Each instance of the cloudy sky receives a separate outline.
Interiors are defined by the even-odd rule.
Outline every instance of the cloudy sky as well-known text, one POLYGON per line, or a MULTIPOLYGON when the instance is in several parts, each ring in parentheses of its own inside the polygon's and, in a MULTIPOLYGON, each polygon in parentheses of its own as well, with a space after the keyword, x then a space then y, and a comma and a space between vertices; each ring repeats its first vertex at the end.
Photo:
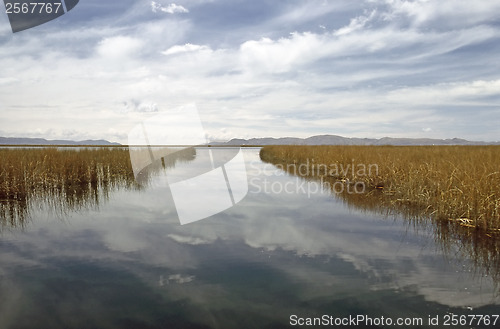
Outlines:
POLYGON ((500 141, 500 1, 427 0, 303 1, 176 0, 171 1, 125 0, 82 0, 72 11, 44 25, 13 34, 6 13, 0 13, 0 136, 39 137, 51 139, 104 139, 126 143, 129 130, 142 121, 186 104, 195 104, 209 139, 294 136, 303 137, 320 134, 336 134, 351 137, 398 137, 461 138, 491 141, 500 141))

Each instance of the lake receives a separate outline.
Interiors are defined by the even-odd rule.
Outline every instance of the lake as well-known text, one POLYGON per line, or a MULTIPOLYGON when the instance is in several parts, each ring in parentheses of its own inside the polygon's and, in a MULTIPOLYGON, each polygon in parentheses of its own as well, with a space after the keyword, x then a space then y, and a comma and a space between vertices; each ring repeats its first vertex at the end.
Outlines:
MULTIPOLYGON (((150 173, 143 188, 118 187, 91 195, 90 200, 70 209, 59 209, 46 200, 32 203, 24 225, 3 225, 0 236, 0 328, 281 328, 305 325, 360 328, 491 328, 500 327, 499 311, 500 299, 496 276, 499 263, 483 264, 468 253, 457 238, 439 236, 433 224, 355 207, 324 189, 320 183, 292 176, 260 161, 258 148, 243 148, 248 192, 242 200, 226 210, 190 224, 181 225, 169 183, 185 181, 194 170, 199 174, 213 155, 227 150, 198 148, 192 156, 150 173)), ((213 203, 194 190, 189 200, 192 209, 204 209, 213 203)))

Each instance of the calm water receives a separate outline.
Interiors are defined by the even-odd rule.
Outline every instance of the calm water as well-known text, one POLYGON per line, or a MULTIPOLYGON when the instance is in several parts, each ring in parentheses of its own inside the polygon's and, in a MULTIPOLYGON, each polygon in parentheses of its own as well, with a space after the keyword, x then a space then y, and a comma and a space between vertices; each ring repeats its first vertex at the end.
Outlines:
MULTIPOLYGON (((412 224, 400 218, 388 218, 351 207, 322 189, 318 184, 287 175, 259 161, 258 149, 244 149, 250 191, 241 202, 228 210, 195 223, 180 226, 173 198, 161 170, 145 189, 116 189, 99 202, 92 202, 78 210, 58 211, 41 204, 30 209, 30 218, 23 228, 4 226, 0 235, 0 328, 289 328, 292 319, 320 317, 325 315, 341 318, 361 315, 373 318, 423 318, 423 325, 398 327, 495 328, 491 325, 444 326, 446 314, 471 315, 492 315, 500 313, 498 288, 484 269, 460 252, 460 244, 443 244, 434 235, 432 227, 412 224), (439 317, 439 326, 428 326, 428 317, 439 317)), ((176 163, 169 171, 169 177, 185 177, 187 169, 196 167, 207 157, 208 149, 197 149, 194 160, 176 163)), ((391 328, 380 323, 359 323, 349 328, 391 328)), ((192 207, 202 207, 204 201, 193 198, 192 207)))

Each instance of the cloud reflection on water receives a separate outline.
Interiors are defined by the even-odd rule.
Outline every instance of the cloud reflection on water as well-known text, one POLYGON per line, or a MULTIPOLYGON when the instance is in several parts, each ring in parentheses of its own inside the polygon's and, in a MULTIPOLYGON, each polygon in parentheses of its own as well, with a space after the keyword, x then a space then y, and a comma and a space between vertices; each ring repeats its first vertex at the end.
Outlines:
MULTIPOLYGON (((27 299, 33 288, 15 276, 18 272, 38 273, 56 277, 68 266, 96 267, 106 269, 110 272, 96 280, 112 280, 115 273, 125 273, 138 280, 129 284, 143 286, 143 297, 158 293, 165 299, 184 305, 183 312, 197 312, 199 322, 229 327, 245 317, 261 316, 263 323, 285 323, 291 311, 307 314, 321 310, 340 313, 353 311, 348 307, 387 314, 404 314, 409 312, 407 305, 413 304, 417 313, 470 307, 488 310, 500 303, 492 279, 474 273, 474 265, 466 259, 454 258, 454 250, 445 255, 436 244, 431 229, 421 228, 417 234, 405 221, 388 219, 344 206, 341 202, 322 192, 305 199, 304 195, 250 193, 241 203, 227 211, 190 225, 179 226, 169 188, 154 186, 144 191, 117 191, 100 209, 71 214, 66 222, 41 214, 42 220, 33 221, 24 232, 16 234, 3 233, 0 244, 1 292, 27 299), (375 300, 380 306, 369 306, 375 300), (164 285, 158 284, 162 277, 164 285)), ((22 314, 14 299, 11 303, 0 303, 0 318, 7 319, 4 315, 22 314)), ((83 285, 93 280, 75 272, 57 279, 83 285)), ((254 161, 258 155, 258 149, 245 150, 246 161, 254 161)), ((283 182, 298 179, 281 175, 272 178, 283 182)), ((91 298, 96 291, 90 288, 84 298, 91 298)), ((49 296, 52 292, 42 280, 43 289, 49 296)), ((112 284, 111 293, 120 287, 112 284)))

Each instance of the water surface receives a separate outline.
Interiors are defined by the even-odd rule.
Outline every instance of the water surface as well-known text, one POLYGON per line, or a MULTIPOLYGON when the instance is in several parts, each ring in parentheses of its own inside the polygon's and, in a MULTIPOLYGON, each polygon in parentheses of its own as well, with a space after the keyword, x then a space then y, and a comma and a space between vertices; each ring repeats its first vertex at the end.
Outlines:
MULTIPOLYGON (((387 217, 351 207, 321 188, 319 183, 290 176, 259 160, 259 149, 244 149, 250 191, 245 199, 228 210, 198 222, 181 226, 165 177, 185 177, 187 168, 196 167, 207 158, 209 150, 201 148, 191 160, 176 163, 165 171, 158 170, 143 189, 117 189, 110 191, 101 202, 89 202, 86 207, 60 212, 42 203, 30 209, 29 218, 23 227, 3 226, 0 237, 0 328, 277 328, 290 326, 290 316, 317 317, 325 314, 337 317, 364 315, 375 317, 416 317, 425 319, 448 314, 498 314, 500 300, 495 283, 486 270, 461 253, 459 243, 444 243, 436 236, 432 225, 416 224, 400 218, 387 217)), ((193 207, 203 207, 203 200, 192 200, 193 207)), ((470 325, 463 328, 493 328, 485 325, 470 325)))

